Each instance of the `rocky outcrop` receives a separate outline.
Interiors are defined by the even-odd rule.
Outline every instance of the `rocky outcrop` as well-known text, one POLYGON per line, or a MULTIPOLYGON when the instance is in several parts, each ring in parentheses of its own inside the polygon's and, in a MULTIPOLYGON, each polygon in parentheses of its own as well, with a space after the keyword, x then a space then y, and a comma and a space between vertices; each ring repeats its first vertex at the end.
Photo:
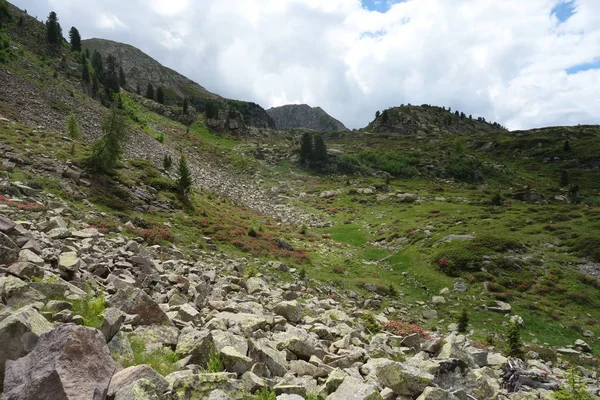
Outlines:
POLYGON ((274 120, 276 129, 282 130, 301 129, 309 129, 317 131, 344 131, 348 129, 339 121, 329 115, 319 107, 311 107, 305 104, 300 105, 285 105, 268 109, 267 112, 274 120))

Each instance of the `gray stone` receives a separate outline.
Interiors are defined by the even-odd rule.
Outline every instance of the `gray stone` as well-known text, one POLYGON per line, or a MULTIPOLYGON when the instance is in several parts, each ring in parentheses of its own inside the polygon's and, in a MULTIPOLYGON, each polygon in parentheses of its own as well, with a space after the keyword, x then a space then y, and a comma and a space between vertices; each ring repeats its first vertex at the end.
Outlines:
POLYGON ((211 332, 207 330, 199 330, 187 327, 182 330, 179 337, 176 349, 176 353, 184 357, 191 356, 188 363, 205 367, 209 359, 210 352, 214 345, 211 332))
POLYGON ((115 373, 111 379, 108 391, 108 396, 110 397, 115 395, 119 392, 131 386, 138 381, 143 379, 144 380, 150 381, 157 390, 158 394, 161 395, 168 389, 168 383, 164 378, 148 365, 137 365, 122 370, 115 373))
POLYGON ((136 314, 140 316, 139 325, 169 324, 170 322, 169 318, 156 302, 140 289, 131 287, 127 287, 118 290, 116 294, 110 298, 109 305, 113 307, 118 308, 128 314, 136 314))
POLYGON ((118 333, 122 325, 125 320, 126 316, 122 311, 114 307, 110 307, 105 310, 103 314, 103 321, 102 325, 100 329, 104 336, 107 343, 111 341, 114 336, 118 333))
POLYGON ((0 231, 0 264, 11 264, 19 258, 19 254, 20 248, 5 234, 0 231))
POLYGON ((284 301, 280 302, 275 306, 273 311, 278 315, 282 316, 288 321, 294 323, 299 323, 302 319, 302 314, 301 309, 298 303, 294 300, 295 301, 284 301))
POLYGON ((248 292, 250 294, 254 294, 259 292, 268 290, 268 286, 265 280, 261 278, 256 277, 252 277, 247 280, 245 284, 248 292))
POLYGON ((46 298, 43 294, 34 289, 27 283, 18 278, 11 276, 0 278, 0 299, 3 299, 6 305, 15 309, 37 302, 43 302, 46 298))
POLYGON ((458 398, 449 392, 440 388, 427 387, 423 392, 416 400, 459 400, 458 398))
POLYGON ((6 373, 4 383, 4 398, 14 400, 20 399, 59 400, 85 399, 98 400, 105 400, 111 378, 116 368, 115 364, 111 358, 103 336, 99 330, 68 324, 58 325, 55 330, 43 334, 31 353, 15 361, 6 361, 6 373))
POLYGON ((203 399, 208 398, 209 394, 215 390, 221 390, 227 393, 232 393, 239 389, 239 383, 236 379, 236 375, 231 373, 199 373, 189 370, 175 372, 165 377, 172 393, 170 399, 175 400, 203 399))
POLYGON ((262 388, 267 386, 266 381, 254 373, 249 371, 242 375, 241 380, 243 385, 245 389, 251 393, 254 393, 262 388))
POLYGON ((238 352, 235 348, 230 346, 226 346, 219 351, 224 366, 226 371, 230 372, 234 372, 241 375, 250 370, 253 364, 253 360, 245 355, 238 352))
POLYGON ((274 349, 265 343, 254 340, 249 340, 249 356, 256 362, 261 362, 265 364, 273 376, 282 376, 287 372, 288 364, 284 353, 274 349))
POLYGON ((330 394, 327 398, 327 400, 382 400, 379 391, 375 385, 369 384, 361 380, 351 376, 347 376, 334 393, 330 394))
POLYGON ((42 279, 44 276, 44 270, 37 265, 31 263, 25 262, 18 262, 13 264, 8 267, 8 272, 9 272, 22 278, 35 278, 42 279))
POLYGON ((421 371, 411 366, 389 360, 375 366, 375 375, 382 386, 391 388, 397 394, 405 396, 415 396, 420 395, 423 391, 433 380, 433 375, 421 371))
POLYGON ((9 234, 12 230, 13 231, 16 225, 15 223, 7 218, 0 216, 0 232, 5 234, 9 234))
POLYGON ((19 251, 19 255, 18 258, 19 262, 30 263, 38 266, 39 267, 43 267, 44 265, 44 259, 39 256, 30 250, 26 249, 19 251))
POLYGON ((6 317, 0 321, 0 359, 0 382, 4 376, 5 364, 7 360, 15 360, 26 355, 36 344, 40 335, 53 329, 52 324, 45 319, 41 314, 31 307, 23 307, 11 315, 6 317))

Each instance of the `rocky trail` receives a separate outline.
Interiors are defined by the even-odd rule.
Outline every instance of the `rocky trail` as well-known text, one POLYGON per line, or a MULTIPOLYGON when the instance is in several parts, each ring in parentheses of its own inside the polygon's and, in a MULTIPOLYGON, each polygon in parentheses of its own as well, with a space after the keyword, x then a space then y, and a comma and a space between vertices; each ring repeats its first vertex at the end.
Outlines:
MULTIPOLYGON (((29 190, 4 180, 0 184, 3 195, 0 213, 0 377, 3 381, 3 400, 32 399, 204 399, 249 399, 262 388, 272 388, 278 399, 299 400, 320 395, 329 400, 426 399, 546 399, 565 377, 566 364, 508 359, 458 333, 426 332, 391 318, 390 309, 403 307, 402 300, 393 300, 383 313, 373 316, 363 308, 368 300, 321 284, 317 289, 297 276, 298 272, 280 263, 231 258, 217 252, 201 251, 189 256, 175 246, 147 246, 141 238, 129 238, 121 234, 107 236, 87 226, 69 206, 53 196, 29 190), (173 367, 162 375, 148 364, 131 365, 140 351, 168 354, 173 367), (84 326, 92 316, 77 304, 91 304, 94 299, 103 299, 98 329, 84 326), (368 316, 389 329, 375 332, 373 322, 368 316), (208 371, 217 359, 220 371, 208 371), (250 273, 257 266, 262 273, 250 273), (142 351, 135 344, 142 340, 142 351)), ((583 369, 589 389, 598 393, 596 374, 583 369)))

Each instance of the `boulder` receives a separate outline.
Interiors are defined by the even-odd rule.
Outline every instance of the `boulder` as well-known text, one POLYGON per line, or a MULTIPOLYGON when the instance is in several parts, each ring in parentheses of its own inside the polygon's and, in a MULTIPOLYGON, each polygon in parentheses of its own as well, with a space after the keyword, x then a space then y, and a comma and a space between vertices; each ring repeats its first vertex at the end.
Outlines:
POLYGON ((265 280, 261 278, 255 277, 251 277, 253 278, 250 278, 245 282, 246 288, 249 294, 252 294, 268 290, 268 286, 265 280))
POLYGON ((273 310, 275 314, 282 316, 288 321, 294 323, 299 323, 302 319, 302 314, 301 309, 297 301, 283 301, 279 303, 275 306, 273 310))
POLYGON ((76 252, 65 252, 60 254, 58 263, 58 267, 61 273, 61 276, 65 277, 70 278, 74 277, 79 270, 80 265, 81 261, 78 257, 76 252))
POLYGON ((6 361, 6 374, 4 382, 4 397, 11 400, 26 399, 70 400, 83 399, 102 400, 106 398, 111 378, 116 368, 115 364, 111 358, 103 334, 99 330, 68 324, 62 324, 55 329, 42 335, 32 352, 16 361, 6 361))
POLYGON ((416 400, 461 400, 449 392, 440 388, 427 387, 423 392, 416 400))
POLYGON ((366 383, 362 380, 351 376, 347 376, 334 393, 331 394, 325 399, 330 400, 380 400, 382 399, 376 386, 371 384, 366 383))
POLYGON ((22 278, 29 278, 27 279, 36 278, 42 279, 44 276, 44 270, 37 265, 31 263, 23 262, 18 262, 10 265, 7 271, 22 278))
POLYGON ((265 364, 273 376, 284 376, 288 368, 288 363, 284 352, 276 350, 263 341, 263 342, 256 340, 249 340, 249 356, 256 362, 260 362, 265 364))
POLYGON ((6 234, 8 234, 15 228, 16 224, 12 221, 2 216, 0 216, 0 232, 6 234))
POLYGON ((30 351, 34 348, 41 334, 51 331, 53 327, 38 311, 30 307, 23 307, 0 321, 0 382, 4 377, 5 364, 7 360, 15 360, 26 355, 30 351))
POLYGON ((250 370, 253 364, 253 360, 245 355, 237 351, 234 347, 228 346, 222 348, 219 353, 223 362, 226 371, 230 372, 234 372, 241 375, 250 370))
POLYGON ((111 308, 106 309, 103 314, 103 321, 102 325, 100 329, 104 336, 107 343, 111 341, 114 336, 118 333, 122 325, 125 320, 126 316, 122 311, 116 308, 111 308))
POLYGON ((188 363, 205 367, 209 359, 210 352, 214 345, 211 332, 207 330, 199 330, 187 327, 181 331, 175 352, 183 357, 191 356, 188 363))
POLYGON ((406 396, 419 396, 424 390, 434 379, 433 375, 421 371, 411 366, 389 360, 375 366, 375 375, 380 384, 393 390, 396 394, 406 396))
POLYGON ((3 299, 6 305, 15 309, 40 301, 44 301, 46 297, 35 289, 31 288, 29 284, 16 277, 9 276, 0 278, 0 299, 3 299))
POLYGON ((172 393, 170 399, 175 400, 203 399, 208 397, 214 390, 221 390, 227 393, 235 392, 240 387, 240 383, 236 379, 236 374, 230 373, 199 373, 189 370, 185 370, 171 373, 165 378, 169 384, 169 388, 172 393))
POLYGON ((119 289, 115 295, 110 298, 109 305, 112 307, 118 308, 128 314, 136 314, 140 316, 139 325, 169 324, 170 322, 169 318, 156 302, 143 291, 137 288, 129 287, 124 287, 126 288, 119 289))
POLYGON ((39 267, 43 267, 44 265, 44 259, 39 256, 32 251, 27 249, 22 249, 24 250, 20 250, 18 258, 19 262, 30 263, 38 266, 39 267))
MULTIPOLYGON (((109 397, 122 393, 118 397, 125 399, 124 394, 125 393, 130 391, 131 386, 142 380, 148 381, 154 387, 156 392, 160 397, 168 388, 168 383, 164 378, 148 365, 137 365, 121 370, 114 374, 110 382, 108 393, 109 397)), ((151 385, 142 385, 147 387, 151 385)))
POLYGON ((20 248, 5 234, 0 231, 0 264, 10 264, 15 261, 19 258, 19 254, 20 248))

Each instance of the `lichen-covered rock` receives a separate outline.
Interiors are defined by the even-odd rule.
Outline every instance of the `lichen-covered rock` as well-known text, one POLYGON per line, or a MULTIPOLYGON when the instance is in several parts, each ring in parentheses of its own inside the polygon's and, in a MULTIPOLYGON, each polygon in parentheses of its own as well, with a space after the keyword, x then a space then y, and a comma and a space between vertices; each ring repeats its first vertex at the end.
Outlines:
MULTIPOLYGON (((114 374, 110 382, 108 393, 108 397, 115 396, 118 398, 126 399, 125 394, 134 394, 139 391, 154 393, 156 395, 161 396, 168 388, 169 384, 164 378, 148 365, 137 365, 121 370, 114 374), (147 381, 146 383, 138 382, 142 380, 147 381)), ((132 398, 142 398, 138 396, 132 398)))
POLYGON ((19 253, 20 249, 8 236, 1 232, 0 233, 0 264, 10 264, 15 261, 19 258, 19 253))
POLYGON ((459 398, 455 396, 451 393, 447 391, 440 388, 427 387, 423 392, 416 400, 459 400, 459 398))
POLYGON ((169 324, 170 322, 169 318, 156 302, 140 289, 131 287, 125 287, 124 289, 119 289, 115 295, 110 298, 109 303, 112 307, 118 308, 128 314, 136 314, 140 316, 139 325, 169 324))
POLYGON ((115 364, 111 358, 102 333, 98 330, 69 324, 62 324, 55 329, 42 335, 32 352, 18 360, 6 362, 6 374, 4 382, 4 399, 11 400, 29 399, 50 400, 70 400, 81 399, 102 400, 106 398, 111 378, 116 368, 115 364))
POLYGON ((352 376, 347 376, 339 386, 336 391, 328 396, 326 400, 380 400, 382 399, 376 386, 365 382, 352 376))
POLYGON ((184 357, 191 356, 188 362, 190 364, 195 364, 204 367, 209 360, 209 354, 214 345, 211 332, 207 330, 199 330, 187 327, 182 330, 179 337, 176 349, 176 353, 184 357))
POLYGON ((15 360, 26 355, 30 352, 37 343, 39 336, 54 329, 52 324, 45 319, 39 312, 30 307, 23 307, 16 312, 6 317, 0 321, 0 380, 4 379, 5 364, 7 360, 15 360))
POLYGON ((9 276, 7 277, 0 277, 0 299, 4 299, 5 304, 11 308, 16 309, 33 303, 39 301, 45 301, 46 297, 35 289, 31 288, 29 284, 16 277, 9 276))
POLYGON ((249 294, 254 294, 268 289, 268 286, 266 282, 263 278, 253 277, 248 279, 245 283, 247 290, 249 294))
POLYGON ((211 392, 218 389, 227 393, 237 391, 240 386, 239 381, 236 381, 236 374, 232 373, 196 373, 190 370, 186 370, 173 373, 165 378, 169 384, 169 389, 172 393, 170 397, 174 400, 179 400, 200 399, 207 398, 211 392))
POLYGON ((284 317, 288 321, 294 323, 299 323, 302 319, 302 314, 301 309, 297 301, 284 301, 280 302, 275 306, 273 310, 276 314, 284 317))
POLYGON ((222 348, 219 353, 223 361, 224 366, 226 371, 230 372, 234 372, 241 375, 250 370, 253 364, 253 360, 245 355, 238 352, 235 348, 230 346, 225 346, 227 347, 222 348))
POLYGON ((256 362, 261 362, 265 364, 273 376, 284 376, 288 368, 288 363, 284 353, 275 349, 267 344, 265 341, 251 340, 249 342, 249 356, 256 362))
POLYGON ((389 359, 375 367, 375 375, 382 386, 390 388, 399 395, 408 396, 416 396, 421 394, 424 390, 434 379, 433 375, 425 373, 411 366, 390 360, 389 359))

